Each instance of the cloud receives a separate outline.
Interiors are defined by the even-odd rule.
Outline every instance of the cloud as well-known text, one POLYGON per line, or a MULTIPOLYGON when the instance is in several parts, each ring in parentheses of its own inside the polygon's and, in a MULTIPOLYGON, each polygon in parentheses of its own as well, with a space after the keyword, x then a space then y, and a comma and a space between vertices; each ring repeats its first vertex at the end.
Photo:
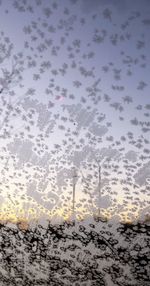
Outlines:
POLYGON ((150 162, 149 162, 145 164, 144 165, 144 166, 138 170, 138 171, 134 176, 135 182, 139 185, 141 186, 146 184, 147 183, 147 179, 150 178, 150 162))
POLYGON ((136 162, 137 160, 137 152, 136 152, 132 150, 128 151, 125 155, 125 158, 132 162, 136 162))
POLYGON ((90 126, 89 131, 95 135, 96 136, 100 136, 100 137, 105 135, 108 131, 108 128, 105 126, 99 126, 98 124, 94 123, 93 123, 91 127, 90 126))

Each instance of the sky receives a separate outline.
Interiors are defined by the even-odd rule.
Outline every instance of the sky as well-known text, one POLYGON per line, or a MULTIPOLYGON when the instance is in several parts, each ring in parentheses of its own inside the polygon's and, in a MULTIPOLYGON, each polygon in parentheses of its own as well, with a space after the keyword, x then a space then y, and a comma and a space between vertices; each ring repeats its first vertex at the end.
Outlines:
POLYGON ((21 219, 30 221, 36 219, 50 218, 55 220, 59 217, 68 218, 72 215, 73 185, 75 186, 75 214, 77 219, 96 214, 100 208, 101 215, 109 218, 132 221, 150 213, 150 92, 149 84, 150 64, 149 50, 150 46, 150 0, 121 0, 80 0, 56 0, 52 1, 36 0, 6 1, 0 1, 0 159, 0 219, 17 221, 21 219), (99 168, 101 168, 100 193, 99 198, 99 168))

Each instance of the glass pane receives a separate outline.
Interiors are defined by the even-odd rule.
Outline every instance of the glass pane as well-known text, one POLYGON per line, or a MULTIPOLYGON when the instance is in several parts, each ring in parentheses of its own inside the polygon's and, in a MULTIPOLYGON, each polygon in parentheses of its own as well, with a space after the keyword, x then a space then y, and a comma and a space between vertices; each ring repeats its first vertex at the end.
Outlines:
POLYGON ((150 0, 144 0, 104 0, 20 0, 0 0, 0 250, 0 281, 5 285, 105 285, 149 285, 148 262, 149 264, 148 247, 150 216, 150 55, 150 0))

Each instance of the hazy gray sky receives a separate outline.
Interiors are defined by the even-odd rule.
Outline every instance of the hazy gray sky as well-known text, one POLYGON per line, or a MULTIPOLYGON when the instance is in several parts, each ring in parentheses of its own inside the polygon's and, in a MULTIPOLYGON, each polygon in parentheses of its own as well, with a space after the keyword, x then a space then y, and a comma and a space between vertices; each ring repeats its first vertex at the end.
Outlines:
POLYGON ((144 212, 148 212, 150 183, 150 91, 149 87, 150 61, 149 49, 150 45, 150 1, 128 0, 120 0, 45 1, 36 0, 30 1, 6 1, 0 1, 0 135, 1 176, 0 201, 0 217, 16 218, 24 217, 31 218, 57 214, 65 216, 70 215, 72 206, 72 185, 73 167, 78 177, 76 184, 76 211, 79 216, 97 211, 99 204, 103 214, 110 217, 118 214, 124 219, 132 219, 144 212), (97 196, 98 176, 98 166, 96 160, 100 160, 102 183, 102 197, 100 203, 97 196), (102 163, 109 158, 110 162, 102 163))

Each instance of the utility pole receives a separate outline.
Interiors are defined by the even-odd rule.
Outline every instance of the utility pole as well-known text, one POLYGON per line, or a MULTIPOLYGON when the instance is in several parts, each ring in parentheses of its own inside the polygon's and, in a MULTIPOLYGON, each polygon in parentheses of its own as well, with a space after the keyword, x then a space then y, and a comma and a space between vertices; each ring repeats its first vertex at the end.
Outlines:
POLYGON ((72 208, 72 215, 74 221, 75 219, 75 195, 76 181, 77 177, 78 177, 76 173, 75 169, 74 167, 73 176, 73 193, 72 208))
POLYGON ((99 219, 101 215, 101 210, 100 206, 102 193, 102 187, 101 172, 101 166, 103 166, 103 165, 106 161, 109 162, 110 162, 111 159, 107 158, 105 160, 101 160, 101 164, 100 165, 100 160, 96 160, 98 167, 98 215, 99 219))
POLYGON ((101 167, 98 163, 98 197, 99 195, 98 202, 99 205, 98 206, 98 216, 100 219, 100 209, 101 195, 101 167))
POLYGON ((90 191, 88 191, 89 183, 87 183, 86 179, 82 171, 81 170, 82 178, 82 183, 84 183, 85 181, 86 187, 86 195, 87 193, 90 197, 92 206, 92 212, 94 218, 94 208, 93 199, 92 195, 90 191))
MULTIPOLYGON (((101 191, 102 187, 101 180, 101 167, 103 163, 103 162, 101 162, 102 163, 100 165, 100 161, 99 159, 98 161, 96 158, 96 160, 98 167, 98 218, 100 218, 101 214, 100 204, 101 202, 101 194, 102 196, 101 191)), ((101 161, 104 161, 102 159, 101 161)))

